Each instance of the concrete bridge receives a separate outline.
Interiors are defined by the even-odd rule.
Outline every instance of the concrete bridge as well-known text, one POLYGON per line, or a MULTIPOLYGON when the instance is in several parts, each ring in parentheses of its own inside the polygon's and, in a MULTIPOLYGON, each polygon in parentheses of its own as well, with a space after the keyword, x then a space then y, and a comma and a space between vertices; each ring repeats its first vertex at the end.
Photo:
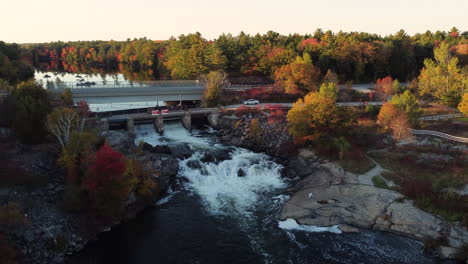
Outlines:
MULTIPOLYGON (((201 81, 195 80, 170 80, 166 81, 144 81, 119 83, 107 82, 64 82, 47 89, 53 92, 60 93, 69 88, 72 92, 74 101, 86 100, 90 104, 96 103, 111 102, 115 103, 120 102, 164 101, 199 101, 202 97, 204 89, 204 85, 201 81)), ((255 88, 266 87, 265 85, 228 85, 223 89, 230 90, 243 90, 255 88)))
POLYGON ((196 108, 196 109, 173 111, 166 114, 161 114, 154 115, 147 113, 140 113, 117 115, 102 119, 104 124, 104 129, 108 130, 113 126, 126 127, 127 130, 133 130, 136 124, 148 123, 152 123, 158 133, 163 134, 164 132, 164 121, 175 120, 181 120, 184 129, 191 130, 192 126, 192 119, 206 119, 209 125, 216 126, 219 114, 219 110, 216 108, 196 108))

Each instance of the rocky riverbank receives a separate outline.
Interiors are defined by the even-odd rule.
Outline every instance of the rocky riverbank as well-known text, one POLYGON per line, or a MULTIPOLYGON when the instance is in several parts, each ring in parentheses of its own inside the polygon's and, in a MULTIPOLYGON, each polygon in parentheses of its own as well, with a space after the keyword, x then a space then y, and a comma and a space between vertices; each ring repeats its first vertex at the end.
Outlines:
MULTIPOLYGON (((37 187, 32 188, 22 185, 0 188, 0 206, 12 202, 21 214, 17 216, 25 223, 5 232, 8 238, 16 247, 21 258, 21 263, 63 263, 67 255, 82 250, 88 241, 96 239, 98 234, 106 231, 126 220, 133 217, 146 208, 154 205, 156 201, 150 201, 139 198, 133 191, 129 196, 126 202, 126 207, 122 216, 111 224, 90 230, 86 228, 86 215, 66 212, 63 206, 63 194, 66 187, 64 181, 65 172, 61 167, 57 166, 55 152, 52 145, 27 146, 19 144, 10 144, 7 150, 9 156, 14 158, 10 161, 18 163, 25 172, 29 174, 29 178, 37 182, 37 187)), ((149 166, 157 183, 155 192, 164 192, 179 170, 177 158, 181 157, 187 149, 154 148, 150 146, 139 150, 134 143, 134 135, 126 131, 107 131, 102 134, 112 147, 122 152, 128 157, 132 157, 149 166)))
POLYGON ((268 122, 267 117, 259 115, 255 116, 243 116, 241 117, 221 115, 217 123, 218 124, 217 129, 222 142, 227 145, 237 146, 247 148, 257 152, 265 152, 274 157, 286 158, 295 155, 295 149, 293 146, 293 140, 287 130, 287 122, 268 122), (258 120, 258 128, 254 128, 252 125, 252 120, 258 120))
MULTIPOLYGON (((317 226, 331 226, 338 225, 343 232, 358 232, 360 228, 392 232, 412 237, 421 240, 430 240, 437 241, 446 240, 447 245, 438 247, 438 253, 443 258, 455 258, 457 251, 468 242, 468 231, 462 226, 445 221, 414 206, 412 201, 405 199, 403 195, 394 191, 375 187, 371 184, 367 184, 362 175, 358 175, 347 172, 333 163, 324 163, 315 171, 296 184, 291 190, 293 194, 291 198, 284 206, 279 217, 283 220, 290 218, 297 220, 299 223, 317 226)), ((316 166, 315 157, 302 151, 298 158, 311 166, 316 166)))
POLYGON ((392 232, 411 237, 423 241, 444 242, 436 248, 438 255, 442 258, 455 258, 459 250, 468 244, 468 230, 459 224, 451 223, 418 208, 412 202, 396 191, 375 187, 367 175, 358 175, 347 172, 335 164, 319 158, 310 151, 302 150, 298 154, 291 148, 284 147, 292 144, 292 140, 287 132, 285 124, 269 124, 260 118, 260 126, 262 131, 260 139, 254 137, 251 126, 252 117, 243 117, 223 116, 219 122, 220 135, 223 142, 230 144, 268 153, 273 156, 280 159, 285 168, 285 174, 292 178, 301 179, 291 190, 292 196, 282 209, 279 217, 282 221, 291 218, 296 220, 300 223, 317 226, 331 226, 338 225, 343 232, 359 232, 359 228, 392 232), (281 152, 289 149, 287 153, 281 152))

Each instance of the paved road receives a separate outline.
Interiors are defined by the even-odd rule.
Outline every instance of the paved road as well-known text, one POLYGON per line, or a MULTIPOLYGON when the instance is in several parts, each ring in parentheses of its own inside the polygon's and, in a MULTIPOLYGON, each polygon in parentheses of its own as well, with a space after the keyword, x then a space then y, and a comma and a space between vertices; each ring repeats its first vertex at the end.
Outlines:
MULTIPOLYGON (((374 105, 379 106, 384 104, 386 102, 338 102, 337 104, 338 106, 353 107, 363 106, 370 105, 374 105)), ((252 107, 260 106, 273 105, 281 105, 285 107, 292 107, 293 103, 259 103, 261 104, 253 105, 246 105, 244 106, 252 107)), ((233 104, 235 105, 231 105, 225 106, 225 108, 232 109, 237 108, 245 105, 243 104, 233 104)))

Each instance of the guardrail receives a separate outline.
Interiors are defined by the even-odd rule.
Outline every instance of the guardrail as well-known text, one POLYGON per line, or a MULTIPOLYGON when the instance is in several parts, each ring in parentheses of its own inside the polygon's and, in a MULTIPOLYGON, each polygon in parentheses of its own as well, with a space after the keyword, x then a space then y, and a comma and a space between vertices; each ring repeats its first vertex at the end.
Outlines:
POLYGON ((59 90, 68 89, 77 90, 85 88, 100 89, 108 89, 131 88, 136 88, 149 87, 153 88, 162 87, 198 87, 203 88, 203 83, 199 81, 195 80, 166 80, 162 81, 105 81, 107 82, 99 81, 94 81, 72 82, 46 82, 45 85, 47 89, 55 90, 59 90))
POLYGON ((375 102, 369 101, 371 102, 337 102, 336 104, 339 106, 347 106, 351 107, 364 106, 371 105, 376 106, 380 106, 386 103, 381 101, 375 102))
POLYGON ((428 130, 418 130, 412 129, 411 132, 412 133, 416 135, 430 135, 439 137, 454 141, 464 143, 468 143, 468 138, 460 137, 455 136, 451 135, 436 131, 428 130))
MULTIPOLYGON (((181 87, 200 88, 204 88, 204 83, 197 80, 162 80, 158 81, 104 81, 94 81, 72 82, 52 82, 50 81, 45 83, 46 89, 54 90, 73 89, 71 90, 87 88, 100 89, 136 88, 151 87, 149 88, 169 87, 181 87)), ((261 88, 272 89, 273 85, 269 84, 261 85, 240 85, 230 84, 222 88, 228 90, 239 90, 239 91, 251 89, 256 89, 261 88)))
POLYGON ((462 113, 458 113, 456 114, 452 114, 440 115, 432 116, 420 117, 419 120, 433 120, 448 119, 452 118, 463 117, 463 115, 462 113))

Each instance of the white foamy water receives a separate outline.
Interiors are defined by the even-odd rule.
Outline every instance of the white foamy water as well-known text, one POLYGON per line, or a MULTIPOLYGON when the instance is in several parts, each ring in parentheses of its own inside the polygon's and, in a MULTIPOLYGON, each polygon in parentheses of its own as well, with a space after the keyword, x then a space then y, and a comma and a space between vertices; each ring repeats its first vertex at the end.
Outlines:
MULTIPOLYGON (((154 128, 153 124, 143 124, 135 126, 135 132, 136 136, 135 143, 137 144, 141 141, 143 141, 154 146, 158 145, 173 144, 183 143, 187 143, 193 147, 205 147, 210 146, 210 139, 205 137, 199 137, 195 136, 184 128, 180 122, 164 122, 164 128, 165 132, 162 136, 157 133, 154 128)), ((194 134, 197 134, 197 131, 194 131, 194 134)))
POLYGON ((190 158, 181 162, 181 174, 189 180, 187 186, 200 196, 209 212, 213 214, 227 214, 231 213, 244 214, 248 214, 260 198, 263 193, 287 186, 280 176, 280 170, 282 166, 269 160, 266 155, 252 152, 245 149, 237 148, 231 154, 231 158, 223 161, 218 164, 214 163, 201 163, 201 168, 191 168, 188 164, 192 161, 198 161, 203 154, 197 153, 190 158))
POLYGON ((156 202, 156 205, 160 206, 170 201, 179 191, 174 191, 170 186, 167 191, 167 194, 156 202))
POLYGON ((156 133, 152 124, 136 125, 136 143, 143 141, 152 145, 188 143, 192 149, 198 150, 190 158, 180 161, 180 168, 179 175, 187 179, 185 186, 188 190, 200 196, 208 212, 215 215, 234 214, 248 214, 264 193, 285 187, 286 184, 281 177, 280 171, 282 166, 270 160, 267 155, 240 148, 236 148, 230 154, 229 158, 218 163, 212 162, 201 162, 200 159, 207 153, 231 150, 227 147, 215 143, 208 137, 200 137, 195 130, 193 134, 183 128, 180 122, 165 122, 165 134, 161 136, 156 133), (193 167, 193 163, 200 164, 193 167))
POLYGON ((278 221, 278 227, 285 230, 297 231, 312 232, 329 232, 339 234, 343 233, 342 232, 339 228, 339 226, 337 225, 329 227, 320 227, 308 225, 301 225, 296 222, 296 220, 288 218, 284 221, 278 221))

